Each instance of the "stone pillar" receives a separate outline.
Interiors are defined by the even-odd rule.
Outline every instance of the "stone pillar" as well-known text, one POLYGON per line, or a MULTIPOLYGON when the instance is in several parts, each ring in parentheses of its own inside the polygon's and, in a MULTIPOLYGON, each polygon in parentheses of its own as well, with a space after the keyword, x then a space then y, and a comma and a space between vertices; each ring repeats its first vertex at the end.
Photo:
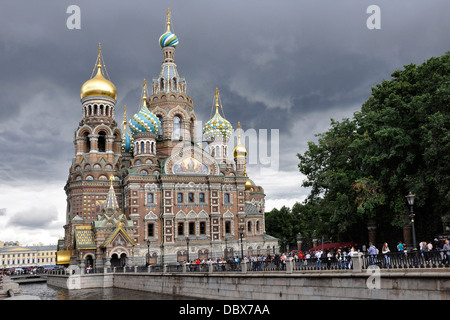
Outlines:
POLYGON ((294 266, 293 257, 288 257, 286 260, 286 273, 290 274, 293 273, 294 266))
POLYGON ((99 135, 97 134, 91 134, 88 136, 90 140, 90 152, 94 153, 98 153, 98 139, 99 135))
POLYGON ((247 268, 247 261, 243 259, 240 261, 242 261, 241 264, 241 272, 243 273, 247 273, 248 269, 247 268))
POLYGON ((362 272, 362 267, 363 263, 362 256, 363 254, 358 252, 354 252, 351 258, 352 260, 353 272, 362 272))

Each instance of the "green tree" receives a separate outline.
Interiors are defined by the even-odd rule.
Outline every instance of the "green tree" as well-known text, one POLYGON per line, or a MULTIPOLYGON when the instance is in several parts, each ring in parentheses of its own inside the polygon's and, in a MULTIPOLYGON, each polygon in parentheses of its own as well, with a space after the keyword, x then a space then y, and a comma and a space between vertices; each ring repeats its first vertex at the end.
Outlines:
POLYGON ((404 196, 410 191, 417 194, 416 211, 416 219, 419 237, 430 237, 442 231, 441 216, 450 212, 450 53, 431 59, 418 66, 410 64, 392 73, 392 78, 384 81, 372 88, 371 96, 354 115, 352 119, 343 119, 340 123, 332 119, 330 129, 324 133, 319 134, 317 143, 309 142, 307 151, 303 154, 298 154, 300 171, 307 176, 302 186, 311 188, 311 192, 305 203, 308 219, 300 218, 302 227, 310 230, 315 227, 324 235, 343 237, 354 237, 358 230, 363 229, 368 219, 375 219, 382 230, 394 226, 398 228, 405 224, 406 201, 404 196), (362 185, 374 191, 363 193, 362 185))

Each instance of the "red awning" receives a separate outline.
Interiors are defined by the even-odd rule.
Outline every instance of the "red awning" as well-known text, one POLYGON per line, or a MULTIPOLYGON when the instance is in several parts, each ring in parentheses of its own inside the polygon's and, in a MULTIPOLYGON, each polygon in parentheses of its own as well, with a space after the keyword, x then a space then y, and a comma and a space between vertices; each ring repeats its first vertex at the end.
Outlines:
POLYGON ((344 243, 324 243, 322 247, 322 244, 308 250, 309 251, 325 250, 329 250, 343 248, 350 248, 354 246, 357 246, 357 243, 351 242, 348 242, 344 243))

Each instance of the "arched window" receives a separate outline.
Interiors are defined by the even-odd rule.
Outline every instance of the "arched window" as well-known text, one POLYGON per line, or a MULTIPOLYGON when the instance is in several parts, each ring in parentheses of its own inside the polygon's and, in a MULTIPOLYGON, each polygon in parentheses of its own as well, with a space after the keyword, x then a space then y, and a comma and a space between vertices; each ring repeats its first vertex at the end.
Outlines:
POLYGON ((163 121, 162 116, 158 115, 158 119, 159 119, 161 125, 160 126, 158 133, 158 135, 162 137, 163 133, 163 121))
POLYGON ((87 132, 85 132, 84 135, 86 149, 86 153, 89 153, 91 148, 90 143, 89 133, 87 132))
POLYGON ((181 125, 181 121, 180 117, 176 116, 175 115, 173 122, 173 139, 178 140, 180 137, 181 125))
POLYGON ((173 90, 177 90, 177 80, 174 76, 173 81, 173 90))
POLYGON ((145 144, 142 140, 141 145, 141 154, 145 153, 145 144))
POLYGON ((105 152, 106 150, 106 133, 104 131, 100 131, 99 133, 98 142, 98 151, 101 152, 105 152))
POLYGON ((251 232, 252 230, 252 222, 250 221, 248 221, 248 232, 251 232))
POLYGON ((161 78, 160 83, 160 90, 163 91, 164 89, 164 78, 161 78))

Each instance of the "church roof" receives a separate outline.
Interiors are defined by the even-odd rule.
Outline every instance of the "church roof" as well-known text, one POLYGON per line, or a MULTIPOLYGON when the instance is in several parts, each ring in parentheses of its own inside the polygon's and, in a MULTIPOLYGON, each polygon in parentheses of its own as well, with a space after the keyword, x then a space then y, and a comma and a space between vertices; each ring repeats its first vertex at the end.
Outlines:
POLYGON ((81 226, 76 228, 75 233, 76 248, 79 249, 96 249, 96 245, 94 240, 95 238, 93 231, 90 226, 81 226))

